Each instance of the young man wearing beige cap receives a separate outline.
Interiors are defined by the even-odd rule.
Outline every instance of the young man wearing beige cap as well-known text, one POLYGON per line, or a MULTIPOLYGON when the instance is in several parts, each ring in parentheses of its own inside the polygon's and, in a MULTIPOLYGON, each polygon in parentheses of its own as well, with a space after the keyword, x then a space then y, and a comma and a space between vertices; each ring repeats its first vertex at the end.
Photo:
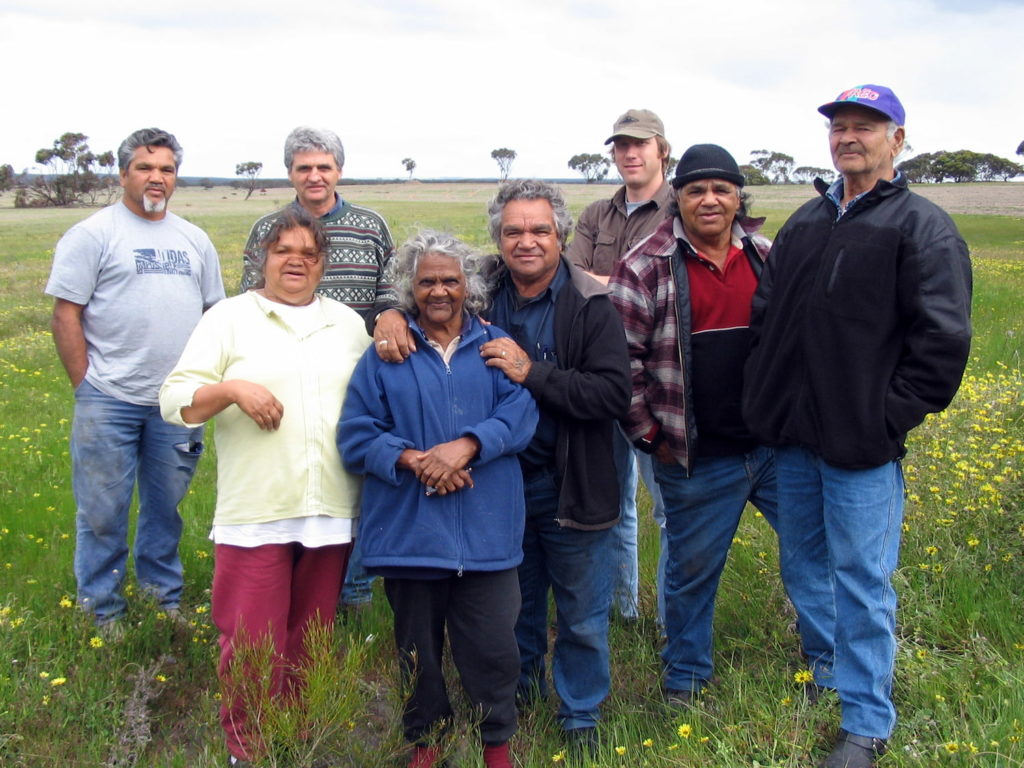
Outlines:
MULTIPOLYGON (((566 254, 568 260, 605 284, 616 264, 631 248, 651 234, 666 217, 672 198, 670 186, 665 180, 671 147, 666 139, 662 121, 654 112, 644 109, 630 109, 615 121, 612 135, 603 143, 612 145, 611 156, 624 183, 611 198, 594 202, 583 211, 566 254)), ((616 569, 614 601, 620 615, 628 620, 639 618, 638 595, 638 519, 636 501, 638 470, 652 497, 654 518, 664 530, 664 508, 660 493, 654 480, 649 456, 638 454, 621 434, 616 434, 616 457, 619 474, 621 519, 616 529, 617 543, 613 565, 616 569)), ((664 560, 662 556, 658 567, 659 623, 664 624, 663 582, 664 560)))

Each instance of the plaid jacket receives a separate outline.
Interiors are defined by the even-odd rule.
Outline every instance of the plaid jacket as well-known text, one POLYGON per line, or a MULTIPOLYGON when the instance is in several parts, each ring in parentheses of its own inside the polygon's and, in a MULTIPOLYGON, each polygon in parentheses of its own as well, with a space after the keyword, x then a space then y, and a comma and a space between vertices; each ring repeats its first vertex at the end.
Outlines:
MULTIPOLYGON (((689 471, 692 467, 696 437, 692 398, 688 383, 691 377, 690 331, 691 317, 688 277, 680 249, 693 249, 684 236, 680 219, 676 216, 664 221, 653 233, 624 256, 611 276, 612 299, 622 318, 629 348, 632 385, 630 408, 623 426, 631 442, 643 437, 657 425, 677 461, 689 471)), ((743 249, 758 276, 772 242, 757 232, 764 219, 737 219, 733 226, 733 237, 743 249)))

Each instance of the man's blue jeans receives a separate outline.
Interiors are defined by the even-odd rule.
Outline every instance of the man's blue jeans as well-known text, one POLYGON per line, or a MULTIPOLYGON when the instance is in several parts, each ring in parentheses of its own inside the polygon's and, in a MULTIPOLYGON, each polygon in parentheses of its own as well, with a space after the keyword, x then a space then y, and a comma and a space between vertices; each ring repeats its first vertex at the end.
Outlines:
POLYGON ((140 588, 151 594, 164 609, 178 607, 183 585, 182 567, 177 550, 183 524, 177 506, 186 493, 202 449, 202 429, 188 429, 167 424, 161 419, 159 407, 134 405, 108 396, 84 380, 75 393, 75 408, 70 446, 73 488, 77 506, 77 540, 74 564, 80 606, 93 614, 99 624, 115 620, 125 613, 126 602, 121 591, 128 555, 127 537, 133 488, 138 481, 139 509, 134 546, 135 567, 140 588))
POLYGON ((654 479, 650 456, 636 450, 618 426, 614 432, 614 453, 620 489, 620 520, 614 529, 615 542, 612 564, 615 569, 613 592, 615 605, 621 616, 628 619, 639 618, 638 510, 636 500, 638 485, 638 469, 652 499, 652 514, 661 529, 661 537, 657 579, 659 624, 664 625, 664 606, 663 593, 665 560, 664 507, 660 491, 654 479))
POLYGON ((665 517, 665 507, 663 497, 654 475, 653 465, 654 461, 653 456, 639 451, 635 451, 639 473, 652 499, 652 516, 660 531, 659 542, 659 554, 656 577, 658 624, 663 633, 665 624, 665 577, 668 553, 668 542, 665 517))
POLYGON ((897 717, 891 698, 896 646, 895 633, 896 594, 890 581, 898 559, 903 515, 904 487, 901 465, 896 460, 875 468, 860 470, 839 469, 803 447, 776 448, 779 501, 780 562, 788 583, 800 584, 807 590, 800 601, 795 600, 804 642, 817 683, 837 689, 842 706, 842 728, 853 734, 888 739, 897 717), (834 649, 834 659, 828 650, 814 654, 812 648, 834 649))
POLYGON ((555 519, 558 508, 558 490, 553 473, 546 468, 525 475, 526 521, 523 544, 524 558, 518 570, 522 602, 516 633, 521 658, 520 695, 529 699, 537 693, 545 694, 545 657, 548 647, 548 590, 553 590, 557 616, 557 633, 553 657, 553 678, 555 689, 561 700, 557 718, 565 730, 595 726, 600 716, 599 705, 608 694, 610 686, 608 628, 612 586, 612 573, 608 566, 613 544, 613 529, 585 531, 559 526, 555 519))
POLYGON ((741 515, 748 501, 752 502, 774 528, 777 508, 775 472, 771 449, 760 447, 749 453, 696 460, 690 478, 679 464, 654 461, 654 472, 665 502, 668 549, 665 590, 667 643, 663 651, 664 685, 667 689, 699 691, 710 678, 712 671, 712 626, 716 592, 741 515))
POLYGON ((339 601, 342 606, 357 606, 369 604, 372 600, 373 594, 373 582, 376 577, 368 574, 362 564, 360 540, 357 535, 349 560, 339 601))

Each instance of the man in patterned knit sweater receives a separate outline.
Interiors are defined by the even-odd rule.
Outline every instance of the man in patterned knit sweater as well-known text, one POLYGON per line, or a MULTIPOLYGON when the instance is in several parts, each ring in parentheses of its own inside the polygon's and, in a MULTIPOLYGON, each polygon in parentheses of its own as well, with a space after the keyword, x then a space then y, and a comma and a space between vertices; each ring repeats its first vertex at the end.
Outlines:
MULTIPOLYGON (((393 292, 384 275, 385 264, 393 252, 392 238, 384 219, 374 211, 350 203, 336 193, 336 186, 342 174, 344 150, 340 139, 332 131, 298 127, 286 138, 284 158, 289 177, 298 195, 291 205, 300 206, 320 220, 328 240, 328 262, 316 292, 342 302, 366 317, 377 303, 389 307, 395 303, 393 292)), ((240 293, 255 287, 260 275, 260 268, 257 245, 280 213, 276 211, 259 219, 252 228, 244 252, 240 293)))
MULTIPOLYGON (((393 251, 393 241, 384 218, 372 210, 349 203, 336 193, 336 186, 342 174, 344 151, 341 141, 333 131, 299 127, 291 132, 285 142, 284 158, 289 177, 298 197, 289 205, 301 207, 320 220, 328 242, 328 258, 317 292, 347 305, 364 316, 370 334, 379 315, 382 330, 387 330, 390 322, 397 325, 391 336, 407 337, 406 322, 401 312, 383 312, 397 302, 384 271, 393 251)), ((261 218, 254 224, 245 247, 240 293, 256 287, 261 275, 258 245, 281 212, 276 211, 261 218)), ((357 544, 350 560, 341 599, 343 604, 355 606, 369 602, 372 596, 370 579, 362 568, 357 544)))

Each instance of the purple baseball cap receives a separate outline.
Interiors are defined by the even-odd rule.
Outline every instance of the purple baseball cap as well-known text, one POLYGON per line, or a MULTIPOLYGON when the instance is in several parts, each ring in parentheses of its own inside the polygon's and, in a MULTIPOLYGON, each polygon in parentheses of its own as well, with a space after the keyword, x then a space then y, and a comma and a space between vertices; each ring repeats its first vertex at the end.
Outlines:
POLYGON ((900 126, 905 125, 905 111, 903 106, 891 89, 880 85, 866 84, 857 86, 843 91, 834 100, 819 107, 818 111, 830 119, 840 107, 853 104, 877 111, 900 126))

